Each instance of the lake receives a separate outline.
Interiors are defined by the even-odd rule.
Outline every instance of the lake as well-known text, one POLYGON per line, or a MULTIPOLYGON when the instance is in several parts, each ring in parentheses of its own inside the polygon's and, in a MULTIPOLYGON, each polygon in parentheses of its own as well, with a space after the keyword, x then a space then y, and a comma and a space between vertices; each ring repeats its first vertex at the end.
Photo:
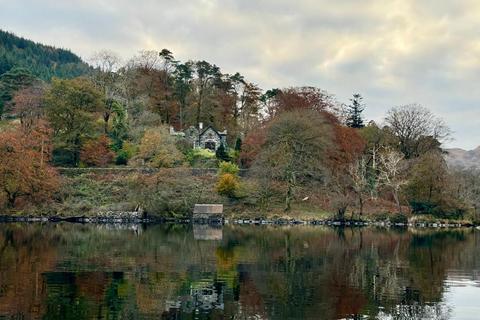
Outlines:
POLYGON ((353 228, 334 228, 315 226, 284 227, 227 225, 222 228, 198 225, 85 225, 64 223, 34 224, 0 224, 0 319, 480 319, 480 233, 471 229, 456 230, 353 228))

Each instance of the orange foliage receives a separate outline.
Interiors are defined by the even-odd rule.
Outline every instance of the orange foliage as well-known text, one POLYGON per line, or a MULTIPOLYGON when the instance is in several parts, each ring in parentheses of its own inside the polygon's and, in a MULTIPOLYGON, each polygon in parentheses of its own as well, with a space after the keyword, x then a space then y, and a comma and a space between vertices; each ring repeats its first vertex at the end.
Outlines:
POLYGON ((40 122, 37 126, 29 130, 19 129, 18 128, 0 132, 0 178, 0 204, 7 205, 10 209, 19 204, 20 199, 26 202, 39 203, 44 201, 50 199, 59 186, 59 179, 56 170, 49 165, 51 150, 51 145, 49 139, 50 130, 46 125, 40 122))
POLYGON ((365 148, 365 142, 356 129, 351 128, 336 124, 334 127, 335 142, 336 148, 332 151, 330 156, 331 164, 332 168, 338 169, 347 167, 350 164, 356 159, 361 156, 365 148))
POLYGON ((111 151, 109 147, 110 143, 110 139, 103 135, 97 139, 86 142, 82 148, 80 154, 80 160, 84 163, 89 166, 103 167, 107 165, 113 161, 115 155, 113 151, 111 151))

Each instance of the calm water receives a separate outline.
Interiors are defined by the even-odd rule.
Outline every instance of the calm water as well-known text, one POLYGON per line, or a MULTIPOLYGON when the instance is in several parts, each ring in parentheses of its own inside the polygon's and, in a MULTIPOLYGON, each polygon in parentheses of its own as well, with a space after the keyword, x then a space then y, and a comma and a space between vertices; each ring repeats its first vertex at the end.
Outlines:
POLYGON ((402 231, 378 229, 338 229, 319 227, 289 227, 229 226, 219 229, 202 226, 161 225, 144 227, 50 224, 44 225, 0 224, 0 319, 364 319, 480 319, 480 233, 472 230, 435 232, 431 230, 402 231))

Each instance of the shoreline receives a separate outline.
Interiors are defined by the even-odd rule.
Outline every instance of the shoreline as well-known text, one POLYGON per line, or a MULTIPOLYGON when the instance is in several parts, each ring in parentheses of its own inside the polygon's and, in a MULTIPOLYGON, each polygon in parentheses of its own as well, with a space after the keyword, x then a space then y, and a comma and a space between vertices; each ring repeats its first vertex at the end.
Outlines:
POLYGON ((72 217, 59 217, 55 216, 49 217, 27 216, 18 216, 0 215, 0 223, 54 223, 65 222, 79 224, 165 224, 205 224, 217 226, 222 225, 254 225, 258 226, 263 225, 286 226, 306 225, 315 226, 348 227, 366 227, 373 226, 377 227, 412 228, 431 228, 438 229, 461 228, 476 228, 480 227, 472 223, 466 223, 422 222, 394 223, 387 221, 347 220, 334 220, 330 219, 322 220, 305 220, 292 218, 288 219, 283 218, 277 219, 263 219, 259 218, 251 219, 240 219, 220 218, 206 219, 184 218, 170 218, 148 217, 144 218, 104 217, 86 217, 82 216, 72 217))

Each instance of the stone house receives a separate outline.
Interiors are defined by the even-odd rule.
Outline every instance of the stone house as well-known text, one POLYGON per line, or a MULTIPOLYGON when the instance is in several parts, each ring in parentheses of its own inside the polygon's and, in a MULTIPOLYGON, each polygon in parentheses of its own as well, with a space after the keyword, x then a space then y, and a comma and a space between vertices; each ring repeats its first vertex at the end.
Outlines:
POLYGON ((215 151, 219 148, 221 144, 227 147, 227 130, 222 131, 218 131, 210 125, 204 129, 203 127, 203 123, 200 123, 198 129, 192 126, 187 129, 183 132, 176 132, 172 126, 170 129, 170 134, 173 135, 183 137, 189 141, 192 144, 193 148, 203 149, 207 149, 215 151))

